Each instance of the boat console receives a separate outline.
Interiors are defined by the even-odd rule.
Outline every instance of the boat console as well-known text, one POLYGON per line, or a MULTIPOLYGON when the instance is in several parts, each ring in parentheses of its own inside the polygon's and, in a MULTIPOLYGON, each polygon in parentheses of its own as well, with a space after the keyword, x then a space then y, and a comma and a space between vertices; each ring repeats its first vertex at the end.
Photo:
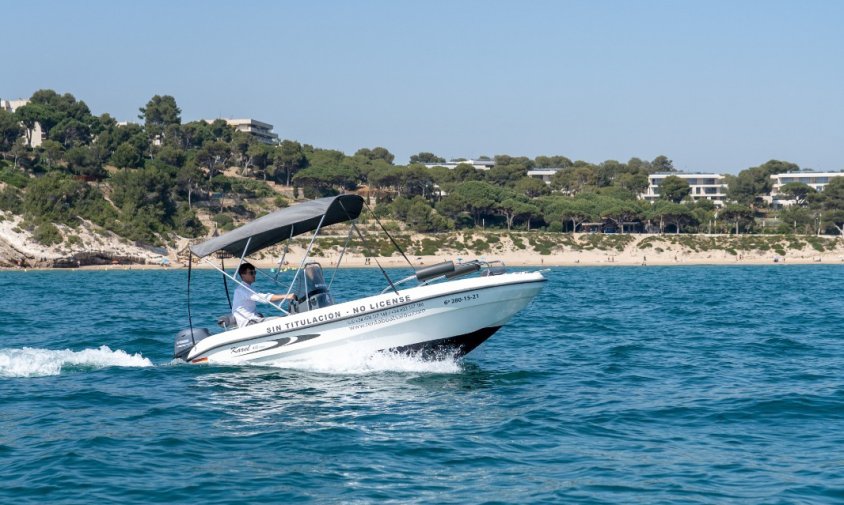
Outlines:
POLYGON ((316 262, 309 262, 304 267, 301 275, 297 280, 295 291, 296 299, 290 303, 290 313, 301 313, 320 308, 326 307, 334 304, 335 302, 329 291, 328 285, 325 280, 322 269, 320 264, 316 262))

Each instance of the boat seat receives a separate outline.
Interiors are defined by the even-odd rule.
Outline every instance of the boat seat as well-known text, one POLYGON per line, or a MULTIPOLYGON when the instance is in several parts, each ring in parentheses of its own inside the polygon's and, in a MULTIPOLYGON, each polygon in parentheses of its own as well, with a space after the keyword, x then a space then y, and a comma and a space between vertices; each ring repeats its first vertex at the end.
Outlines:
POLYGON ((237 327, 237 322, 233 314, 229 313, 230 314, 223 315, 217 318, 217 324, 221 327, 227 330, 227 329, 237 327))

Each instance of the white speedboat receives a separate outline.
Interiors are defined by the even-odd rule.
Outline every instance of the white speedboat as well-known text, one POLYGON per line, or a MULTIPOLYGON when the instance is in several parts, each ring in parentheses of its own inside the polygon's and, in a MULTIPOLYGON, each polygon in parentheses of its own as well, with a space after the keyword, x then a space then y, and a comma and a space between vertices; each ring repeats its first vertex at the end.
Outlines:
MULTIPOLYGON (((233 255, 243 261, 251 254, 303 233, 314 232, 304 257, 287 289, 296 296, 287 309, 272 303, 279 314, 239 328, 230 316, 223 316, 217 321, 224 329, 214 335, 204 328, 194 327, 190 310, 190 266, 188 277, 189 327, 176 336, 174 357, 193 363, 269 363, 294 359, 308 359, 349 354, 359 355, 387 351, 420 354, 427 358, 459 357, 475 349, 528 304, 538 294, 546 280, 540 272, 506 272, 503 263, 477 260, 463 263, 446 262, 420 269, 404 279, 393 281, 382 267, 386 288, 371 295, 336 303, 319 264, 307 259, 319 230, 333 224, 351 222, 346 247, 354 235, 366 240, 355 224, 364 207, 364 200, 358 195, 341 195, 306 202, 276 211, 232 231, 192 247, 192 255, 207 262, 230 280, 249 288, 209 260, 210 255, 233 255)), ((284 253, 277 264, 284 265, 284 253)), ((343 259, 341 253, 336 268, 343 259)))

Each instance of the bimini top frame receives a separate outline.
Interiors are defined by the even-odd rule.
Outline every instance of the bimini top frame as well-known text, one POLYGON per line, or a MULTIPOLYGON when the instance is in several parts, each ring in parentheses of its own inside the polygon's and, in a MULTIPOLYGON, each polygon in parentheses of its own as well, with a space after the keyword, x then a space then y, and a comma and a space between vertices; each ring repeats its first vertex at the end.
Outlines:
MULTIPOLYGON (((308 257, 314 241, 322 227, 343 222, 353 222, 359 217, 364 205, 364 199, 357 195, 340 195, 305 202, 273 212, 222 235, 191 247, 191 260, 194 255, 219 271, 227 278, 240 285, 252 290, 220 267, 210 262, 208 256, 216 252, 223 252, 222 256, 229 255, 241 258, 239 266, 249 254, 256 252, 298 235, 315 231, 299 269, 286 292, 290 293, 303 266, 308 257)), ((193 328, 190 306, 190 295, 191 261, 188 263, 188 317, 192 332, 193 328)), ((275 308, 287 313, 280 305, 270 302, 275 308)), ((273 281, 278 285, 277 278, 273 281)))
POLYGON ((349 194, 318 199, 297 204, 271 213, 220 236, 191 247, 191 252, 200 259, 218 251, 224 251, 234 256, 244 257, 298 235, 316 230, 321 227, 356 220, 363 209, 364 199, 358 195, 349 194))

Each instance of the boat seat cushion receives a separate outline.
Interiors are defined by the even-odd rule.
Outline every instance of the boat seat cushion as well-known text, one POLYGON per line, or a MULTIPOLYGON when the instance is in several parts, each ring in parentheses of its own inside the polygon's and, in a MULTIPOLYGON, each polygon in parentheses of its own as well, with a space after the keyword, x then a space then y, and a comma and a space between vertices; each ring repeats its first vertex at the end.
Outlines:
POLYGON ((233 314, 230 313, 225 315, 218 317, 217 322, 218 325, 224 328, 232 327, 237 326, 237 322, 233 314))

